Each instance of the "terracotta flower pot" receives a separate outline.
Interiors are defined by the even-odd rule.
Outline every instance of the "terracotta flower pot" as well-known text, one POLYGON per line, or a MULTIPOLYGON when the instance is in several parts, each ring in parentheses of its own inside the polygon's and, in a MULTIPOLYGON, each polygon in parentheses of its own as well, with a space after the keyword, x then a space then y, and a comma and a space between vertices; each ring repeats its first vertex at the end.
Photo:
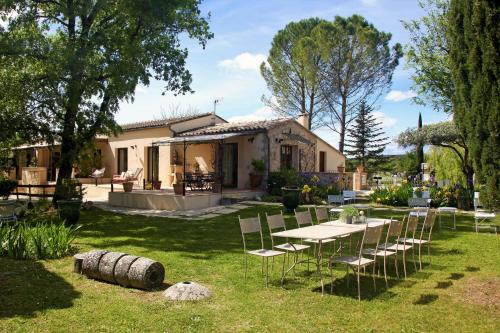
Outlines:
POLYGON ((174 194, 177 195, 182 195, 183 193, 183 183, 181 182, 182 183, 173 184, 174 194))
POLYGON ((250 180, 250 185, 252 189, 256 189, 260 188, 262 183, 263 178, 263 174, 251 173, 249 174, 250 180))
POLYGON ((132 192, 133 186, 133 182, 123 182, 122 184, 124 192, 132 192))

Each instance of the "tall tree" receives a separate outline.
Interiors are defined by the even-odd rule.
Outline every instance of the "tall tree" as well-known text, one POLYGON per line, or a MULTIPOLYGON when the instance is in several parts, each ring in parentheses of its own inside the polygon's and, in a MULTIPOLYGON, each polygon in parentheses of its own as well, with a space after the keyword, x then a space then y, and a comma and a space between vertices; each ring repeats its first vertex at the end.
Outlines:
POLYGON ((474 171, 469 154, 469 149, 463 136, 452 121, 446 121, 422 126, 421 128, 410 128, 400 134, 396 140, 399 145, 403 147, 409 147, 416 146, 420 144, 425 145, 431 145, 448 149, 450 151, 459 159, 462 173, 467 181, 466 185, 469 190, 469 192, 472 196, 473 188, 473 182, 472 182, 474 171))
POLYGON ((172 91, 176 94, 190 92, 191 75, 185 67, 187 49, 181 47, 179 36, 184 34, 199 41, 203 47, 211 36, 206 19, 202 17, 199 8, 200 0, 143 1, 123 0, 94 0, 84 1, 66 0, 56 1, 26 0, 20 1, 0 0, 0 15, 10 17, 7 27, 0 31, 0 87, 8 83, 19 88, 12 96, 0 91, 0 100, 9 100, 11 104, 36 115, 50 125, 51 132, 56 134, 61 140, 61 158, 58 181, 54 201, 60 197, 62 180, 71 176, 71 169, 78 151, 98 133, 109 133, 117 128, 114 119, 120 101, 133 99, 137 83, 148 85, 152 78, 165 81, 165 91, 172 91))
POLYGON ((500 8, 498 1, 488 0, 461 1, 452 0, 450 5, 449 26, 450 60, 454 84, 457 89, 453 99, 454 119, 459 130, 462 134, 469 149, 476 173, 476 180, 486 185, 485 190, 486 197, 482 197, 482 202, 490 207, 499 206, 500 200, 500 105, 499 101, 500 89, 500 77, 499 36, 500 8))
POLYGON ((381 127, 381 122, 377 121, 373 114, 373 108, 362 102, 345 144, 346 148, 344 152, 358 160, 358 163, 363 166, 367 166, 368 161, 374 161, 374 163, 381 158, 384 150, 388 143, 388 137, 384 137, 385 133, 381 127))
POLYGON ((401 45, 397 42, 391 49, 389 45, 391 34, 379 31, 362 17, 357 14, 347 18, 338 17, 332 22, 321 22, 314 30, 312 34, 321 55, 321 59, 324 64, 324 70, 320 71, 322 75, 320 88, 327 106, 324 125, 340 134, 339 149, 343 153, 347 126, 353 121, 362 102, 373 105, 378 99, 391 85, 393 73, 402 55, 401 45))
POLYGON ((449 61, 449 45, 447 36, 448 22, 449 0, 421 0, 418 5, 427 13, 420 20, 402 21, 403 26, 409 33, 409 41, 405 46, 405 53, 406 67, 412 70, 413 89, 418 94, 412 99, 418 104, 432 106, 436 111, 440 111, 448 113, 452 113, 452 98, 455 92, 449 61))
POLYGON ((320 58, 315 41, 311 38, 311 32, 322 20, 315 18, 311 18, 288 24, 274 36, 266 63, 261 64, 261 73, 272 95, 271 99, 263 95, 263 101, 277 114, 296 118, 302 114, 307 114, 309 118, 309 129, 320 127, 323 110, 323 101, 319 93, 319 82, 321 67, 320 58))
MULTIPOLYGON (((423 162, 424 164, 424 145, 423 141, 418 142, 417 140, 415 147, 416 149, 417 164, 417 168, 416 172, 418 173, 422 171, 421 167, 423 162)), ((421 131, 422 129, 422 117, 420 112, 419 111, 419 115, 417 127, 417 131, 421 131)))

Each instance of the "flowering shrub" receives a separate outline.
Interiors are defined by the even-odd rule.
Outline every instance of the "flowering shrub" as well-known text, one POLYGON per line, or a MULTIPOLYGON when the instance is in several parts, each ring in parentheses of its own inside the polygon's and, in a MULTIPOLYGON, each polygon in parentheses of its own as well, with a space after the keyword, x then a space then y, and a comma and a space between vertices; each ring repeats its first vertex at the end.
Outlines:
POLYGON ((388 205, 395 206, 408 206, 408 200, 411 196, 412 198, 413 190, 410 184, 404 184, 400 186, 392 186, 385 188, 381 188, 375 189, 373 193, 370 196, 371 201, 378 204, 388 205))

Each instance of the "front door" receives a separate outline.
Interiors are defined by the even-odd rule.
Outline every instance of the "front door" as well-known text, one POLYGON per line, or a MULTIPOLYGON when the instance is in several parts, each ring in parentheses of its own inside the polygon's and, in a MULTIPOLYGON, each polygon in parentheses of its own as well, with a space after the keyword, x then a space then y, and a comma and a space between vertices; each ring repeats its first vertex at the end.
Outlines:
POLYGON ((147 180, 150 182, 154 181, 158 181, 159 165, 159 149, 158 145, 153 147, 148 147, 147 150, 147 168, 148 166, 147 175, 147 180))
POLYGON ((228 144, 223 144, 222 169, 224 176, 223 185, 226 187, 237 187, 237 181, 238 159, 238 145, 235 143, 230 143, 228 144))

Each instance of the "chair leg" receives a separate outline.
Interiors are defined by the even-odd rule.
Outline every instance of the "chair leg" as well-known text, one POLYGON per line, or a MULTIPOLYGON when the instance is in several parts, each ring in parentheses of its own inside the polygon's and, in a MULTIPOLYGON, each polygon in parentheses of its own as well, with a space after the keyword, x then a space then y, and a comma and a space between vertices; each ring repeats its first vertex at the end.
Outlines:
POLYGON ((346 274, 347 288, 349 288, 349 265, 346 264, 346 274))
POLYGON ((268 286, 268 267, 269 269, 268 261, 268 257, 266 257, 266 289, 268 286))
POLYGON ((264 275, 264 257, 262 257, 261 271, 261 275, 264 275))
POLYGON ((248 259, 248 255, 245 255, 245 271, 244 276, 245 282, 246 284, 247 274, 247 270, 248 262, 247 264, 248 259))
POLYGON ((400 276, 399 278, 398 264, 398 260, 397 262, 398 255, 398 251, 396 251, 395 256, 395 265, 396 275, 399 280, 400 276))
POLYGON ((386 287, 389 288, 388 283, 387 275, 387 271, 386 258, 388 257, 384 256, 384 276, 386 284, 386 287))
POLYGON ((421 253, 422 244, 419 244, 418 252, 419 258, 419 263, 420 271, 422 270, 422 266, 421 253))
POLYGON ((274 261, 275 257, 273 255, 272 260, 271 272, 275 271, 274 270, 274 261))
POLYGON ((358 301, 360 301, 361 300, 360 295, 360 268, 358 265, 357 275, 357 279, 358 295, 358 301))
POLYGON ((415 271, 416 272, 417 272, 416 261, 415 257, 414 244, 412 247, 412 255, 413 263, 415 271))
POLYGON ((428 242, 427 245, 428 254, 429 258, 429 267, 431 264, 431 259, 430 246, 430 242, 428 242))
POLYGON ((403 261, 404 275, 405 279, 407 278, 406 263, 406 250, 404 250, 403 253, 403 261))
POLYGON ((377 262, 373 263, 373 269, 372 274, 374 286, 374 290, 376 293, 377 288, 376 287, 375 269, 375 265, 376 267, 375 263, 377 262))
POLYGON ((333 294, 333 286, 334 282, 333 269, 333 263, 330 262, 329 265, 330 274, 331 282, 331 294, 333 294))
POLYGON ((282 283, 282 287, 283 285, 283 280, 285 268, 285 256, 283 256, 282 272, 281 277, 282 283))

